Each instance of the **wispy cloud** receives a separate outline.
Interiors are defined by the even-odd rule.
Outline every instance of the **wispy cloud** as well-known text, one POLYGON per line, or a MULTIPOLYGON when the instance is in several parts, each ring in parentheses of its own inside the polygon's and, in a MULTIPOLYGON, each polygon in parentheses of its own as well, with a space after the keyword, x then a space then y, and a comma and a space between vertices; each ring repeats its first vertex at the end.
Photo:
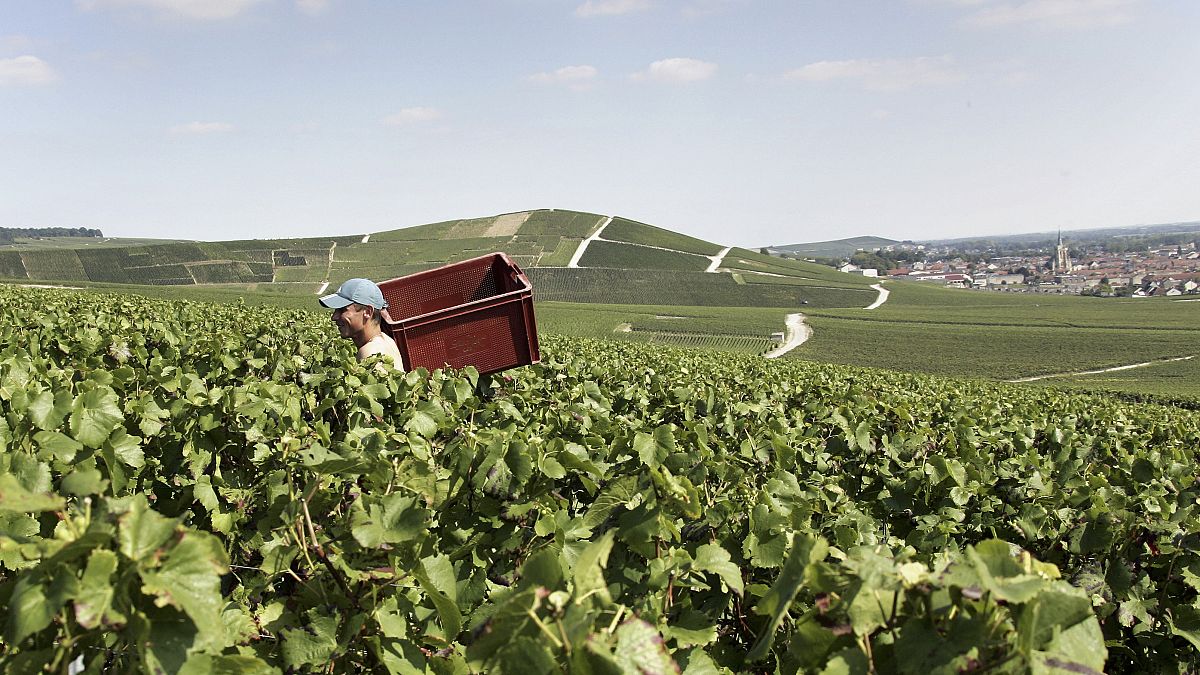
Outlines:
POLYGON ((1088 29, 1108 27, 1128 23, 1136 18, 1138 6, 1145 0, 911 0, 918 3, 929 5, 941 5, 966 11, 961 21, 963 25, 986 28, 1016 26, 1026 26, 1039 29, 1088 29))
POLYGON ((130 8, 145 8, 188 19, 207 20, 216 20, 232 18, 241 14, 265 0, 76 0, 76 6, 84 10, 130 8))
POLYGON ((201 122, 197 121, 170 127, 169 132, 174 135, 205 135, 227 133, 232 131, 236 128, 232 124, 221 122, 201 122))
POLYGON ((709 78, 714 75, 718 67, 717 64, 691 58, 669 58, 651 63, 646 70, 633 74, 632 79, 642 81, 675 82, 679 83, 701 81, 709 78))
POLYGON ((862 59, 814 62, 785 74, 785 79, 812 82, 826 82, 841 80, 858 82, 865 88, 878 91, 897 91, 922 86, 950 84, 962 80, 964 76, 955 65, 952 56, 922 57, 906 59, 862 59))
POLYGON ((729 11, 740 5, 746 4, 749 0, 691 0, 682 7, 681 12, 685 17, 691 18, 704 17, 729 11))
POLYGON ((32 39, 24 35, 14 34, 0 36, 0 52, 9 53, 15 53, 28 52, 34 48, 34 43, 32 39))
POLYGON ((997 1, 995 0, 914 0, 917 4, 932 5, 967 6, 977 6, 997 1))
POLYGON ((579 17, 615 16, 647 10, 653 6, 652 0, 587 0, 576 8, 575 13, 579 17))
POLYGON ((963 21, 968 25, 983 27, 999 27, 1019 25, 1050 29, 1085 29, 1105 27, 1128 23, 1135 18, 1137 0, 1027 0, 1023 2, 990 4, 967 16, 963 21))
POLYGON ((295 0, 296 7, 303 12, 310 15, 318 15, 323 13, 329 8, 330 0, 295 0))
POLYGON ((14 58, 0 59, 0 86, 29 86, 49 84, 57 80, 58 76, 52 67, 40 58, 30 55, 22 55, 14 58))
POLYGON ((597 69, 590 65, 573 65, 560 68, 553 71, 537 73, 529 76, 525 80, 538 84, 549 85, 561 85, 577 91, 588 89, 592 87, 598 74, 597 69))
POLYGON ((401 126, 432 121, 439 119, 442 115, 438 109, 430 107, 408 107, 400 110, 396 113, 382 119, 382 123, 387 126, 401 126))

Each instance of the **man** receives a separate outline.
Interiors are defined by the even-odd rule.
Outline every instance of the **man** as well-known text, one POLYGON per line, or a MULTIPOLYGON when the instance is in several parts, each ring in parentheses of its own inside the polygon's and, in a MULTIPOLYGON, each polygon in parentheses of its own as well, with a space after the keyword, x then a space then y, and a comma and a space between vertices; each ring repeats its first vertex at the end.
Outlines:
POLYGON ((352 340, 358 348, 357 356, 360 361, 372 355, 381 354, 389 357, 395 368, 403 370, 402 357, 394 340, 382 331, 382 312, 388 305, 378 285, 365 278, 352 278, 342 284, 336 292, 318 299, 321 305, 334 310, 332 318, 342 337, 352 340))

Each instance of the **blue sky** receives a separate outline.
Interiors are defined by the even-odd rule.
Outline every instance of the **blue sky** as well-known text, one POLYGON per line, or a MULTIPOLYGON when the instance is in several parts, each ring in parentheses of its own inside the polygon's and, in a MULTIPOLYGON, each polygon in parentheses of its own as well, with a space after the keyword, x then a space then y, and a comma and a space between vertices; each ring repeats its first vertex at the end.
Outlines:
POLYGON ((758 246, 871 234, 899 238, 928 238, 1200 220, 1200 3, 1190 0, 492 0, 487 2, 350 0, 0 0, 0 226, 98 226, 108 235, 216 239, 362 233, 449 219, 549 207, 621 215, 727 244, 758 246))

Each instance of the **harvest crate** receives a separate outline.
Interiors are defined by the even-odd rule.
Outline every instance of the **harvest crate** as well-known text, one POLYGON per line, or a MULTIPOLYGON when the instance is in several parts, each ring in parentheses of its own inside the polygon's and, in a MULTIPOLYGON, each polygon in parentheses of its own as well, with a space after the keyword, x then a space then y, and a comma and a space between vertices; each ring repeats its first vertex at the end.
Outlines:
POLYGON ((540 358, 530 282, 519 266, 502 252, 472 259, 386 281, 378 285, 389 305, 383 314, 384 327, 396 341, 406 369, 474 366, 482 375, 537 362, 540 358))

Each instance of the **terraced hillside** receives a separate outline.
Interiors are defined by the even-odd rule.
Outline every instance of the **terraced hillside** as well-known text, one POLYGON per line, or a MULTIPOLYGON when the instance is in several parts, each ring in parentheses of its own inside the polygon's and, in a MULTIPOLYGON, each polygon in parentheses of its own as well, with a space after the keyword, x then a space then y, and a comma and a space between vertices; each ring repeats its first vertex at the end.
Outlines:
POLYGON ((111 283, 149 285, 173 285, 291 281, 322 281, 327 274, 332 253, 338 243, 347 243, 359 238, 336 237, 323 239, 257 240, 218 242, 181 242, 123 247, 51 248, 28 250, 0 250, 0 276, 8 279, 38 281, 111 283))
POLYGON ((532 274, 544 299, 627 304, 669 304, 786 307, 808 304, 824 307, 863 306, 873 297, 864 280, 806 263, 781 260, 744 249, 730 248, 626 218, 574 211, 547 209, 441 222, 382 232, 336 237, 208 242, 177 242, 119 247, 61 247, 0 249, 0 278, 27 281, 154 285, 268 284, 316 293, 353 275, 385 280, 495 251, 504 251, 532 274))

